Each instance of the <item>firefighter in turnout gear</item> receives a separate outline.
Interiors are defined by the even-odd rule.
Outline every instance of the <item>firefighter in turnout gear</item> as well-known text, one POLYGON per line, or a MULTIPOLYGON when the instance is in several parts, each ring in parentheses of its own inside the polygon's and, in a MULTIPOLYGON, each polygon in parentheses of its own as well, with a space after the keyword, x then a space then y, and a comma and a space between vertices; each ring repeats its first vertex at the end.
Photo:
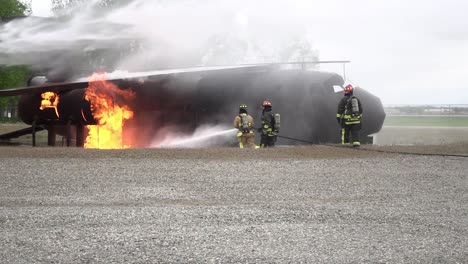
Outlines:
POLYGON ((260 148, 272 147, 274 146, 277 138, 277 134, 279 133, 280 123, 280 114, 272 114, 272 104, 268 101, 264 101, 262 104, 263 109, 261 118, 262 126, 258 131, 262 133, 261 137, 260 148))
POLYGON ((341 126, 341 134, 342 144, 350 143, 350 136, 353 147, 359 147, 360 145, 359 133, 361 128, 361 121, 363 110, 360 100, 352 94, 354 89, 352 85, 349 84, 344 87, 344 96, 339 103, 336 117, 338 122, 341 126))
POLYGON ((253 127, 254 125, 253 117, 247 113, 247 105, 243 104, 239 108, 239 115, 236 116, 234 120, 234 127, 239 130, 237 134, 240 149, 241 148, 255 148, 255 142, 254 131, 253 127))

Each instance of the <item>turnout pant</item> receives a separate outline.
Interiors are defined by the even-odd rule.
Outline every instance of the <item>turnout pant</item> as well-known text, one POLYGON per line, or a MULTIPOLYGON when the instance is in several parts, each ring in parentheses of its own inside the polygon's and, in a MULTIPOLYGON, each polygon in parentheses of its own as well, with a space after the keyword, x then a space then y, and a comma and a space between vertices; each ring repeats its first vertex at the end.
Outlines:
POLYGON ((238 138, 239 143, 239 147, 242 148, 255 148, 255 138, 253 133, 246 133, 244 134, 238 138))
POLYGON ((273 147, 275 144, 276 140, 276 136, 269 136, 262 134, 261 137, 260 147, 263 148, 269 147, 273 147))
POLYGON ((351 137, 351 142, 353 145, 354 146, 359 146, 360 144, 359 133, 361 128, 361 124, 352 124, 350 125, 344 125, 342 128, 341 134, 342 144, 345 144, 350 143, 350 139, 351 137))

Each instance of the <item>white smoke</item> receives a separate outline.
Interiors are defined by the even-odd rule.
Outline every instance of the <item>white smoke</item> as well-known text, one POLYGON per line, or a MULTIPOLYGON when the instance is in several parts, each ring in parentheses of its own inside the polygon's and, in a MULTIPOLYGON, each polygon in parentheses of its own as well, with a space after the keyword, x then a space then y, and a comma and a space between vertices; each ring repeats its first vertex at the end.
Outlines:
POLYGON ((219 146, 233 144, 237 141, 236 134, 237 129, 224 126, 205 125, 198 128, 191 134, 179 133, 176 132, 172 129, 161 129, 150 146, 154 148, 197 148, 219 146))
POLYGON ((44 19, 30 18, 16 20, 0 27, 0 58, 3 64, 47 64, 53 61, 57 61, 59 56, 93 56, 91 52, 110 48, 118 50, 111 56, 119 60, 113 63, 114 69, 131 70, 142 70, 192 66, 271 62, 298 60, 312 60, 318 58, 311 42, 312 36, 308 35, 304 16, 300 15, 293 1, 280 0, 276 1, 261 0, 257 1, 221 0, 191 1, 164 1, 134 0, 125 5, 104 9, 97 4, 99 1, 94 0, 65 16, 44 19))

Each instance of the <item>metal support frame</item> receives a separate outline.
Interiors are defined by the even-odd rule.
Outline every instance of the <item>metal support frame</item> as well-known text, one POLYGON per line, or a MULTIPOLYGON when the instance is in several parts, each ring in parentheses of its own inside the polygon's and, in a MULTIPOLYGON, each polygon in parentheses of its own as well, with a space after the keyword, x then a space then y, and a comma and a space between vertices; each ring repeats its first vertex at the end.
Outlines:
POLYGON ((55 125, 50 125, 48 128, 48 146, 55 146, 56 144, 56 129, 55 125))

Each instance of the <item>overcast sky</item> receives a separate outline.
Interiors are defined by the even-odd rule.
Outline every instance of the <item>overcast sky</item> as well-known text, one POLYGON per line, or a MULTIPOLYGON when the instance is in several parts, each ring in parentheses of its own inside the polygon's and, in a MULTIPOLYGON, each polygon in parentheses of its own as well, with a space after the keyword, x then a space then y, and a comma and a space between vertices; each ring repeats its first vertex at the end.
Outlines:
MULTIPOLYGON (((290 2, 293 7, 288 7, 287 12, 296 12, 298 17, 307 18, 301 21, 307 33, 307 38, 318 51, 321 60, 350 60, 351 64, 346 66, 347 81, 360 86, 381 98, 383 104, 468 104, 468 20, 466 16, 468 8, 468 1, 453 0, 297 0, 290 2)), ((49 0, 32 0, 33 16, 51 16, 49 0)), ((248 22, 253 14, 246 10, 239 3, 239 11, 242 20, 248 22)), ((321 70, 333 71, 342 74, 342 65, 335 66, 322 66, 321 70)))

